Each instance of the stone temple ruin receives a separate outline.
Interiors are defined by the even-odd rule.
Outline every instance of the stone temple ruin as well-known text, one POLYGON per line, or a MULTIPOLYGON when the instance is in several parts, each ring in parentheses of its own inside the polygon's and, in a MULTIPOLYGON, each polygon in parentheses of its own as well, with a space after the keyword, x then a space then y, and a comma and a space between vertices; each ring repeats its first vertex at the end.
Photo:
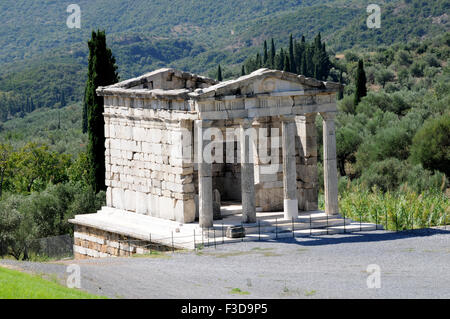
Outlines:
POLYGON ((106 87, 98 87, 97 94, 104 97, 105 114, 107 206, 96 214, 78 215, 71 221, 75 226, 75 255, 80 258, 125 255, 135 252, 145 252, 145 241, 162 241, 174 235, 195 236, 206 229, 210 229, 221 216, 225 203, 243 204, 236 212, 236 223, 254 224, 266 212, 283 212, 279 219, 296 221, 306 212, 318 210, 317 134, 315 124, 318 113, 323 118, 323 150, 325 202, 325 216, 338 217, 338 202, 335 127, 336 94, 341 88, 339 83, 324 82, 283 71, 261 69, 234 80, 220 82, 194 74, 166 68, 106 87), (212 144, 223 147, 212 150, 213 160, 200 159, 212 144), (140 240, 141 246, 122 243, 129 239, 140 240), (270 147, 256 147, 271 143, 270 147))

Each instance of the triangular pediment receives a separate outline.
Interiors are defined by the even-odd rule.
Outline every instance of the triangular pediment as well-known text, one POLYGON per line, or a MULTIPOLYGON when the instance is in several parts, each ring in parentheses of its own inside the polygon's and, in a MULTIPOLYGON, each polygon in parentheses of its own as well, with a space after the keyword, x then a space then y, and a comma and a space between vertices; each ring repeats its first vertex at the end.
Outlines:
POLYGON ((179 90, 183 89, 192 91, 198 88, 205 88, 218 83, 216 80, 188 72, 185 72, 170 68, 163 68, 142 75, 138 77, 127 80, 105 87, 100 87, 101 90, 106 91, 110 89, 133 90, 179 90))
POLYGON ((274 94, 284 92, 301 92, 313 90, 324 91, 332 91, 337 92, 340 87, 340 83, 329 82, 325 82, 288 72, 263 68, 255 71, 250 74, 232 80, 221 82, 215 85, 202 89, 198 89, 189 95, 193 98, 206 98, 223 96, 238 95, 250 96, 264 94, 274 94))

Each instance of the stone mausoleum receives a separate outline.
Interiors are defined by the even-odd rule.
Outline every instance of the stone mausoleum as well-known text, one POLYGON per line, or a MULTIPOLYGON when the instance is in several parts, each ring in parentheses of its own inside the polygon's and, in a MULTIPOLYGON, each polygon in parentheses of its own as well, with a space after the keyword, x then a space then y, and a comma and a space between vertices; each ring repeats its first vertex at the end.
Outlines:
POLYGON ((339 83, 324 82, 283 71, 262 69, 234 80, 219 82, 212 79, 181 71, 165 68, 111 86, 98 88, 97 94, 104 97, 105 145, 107 204, 96 214, 78 215, 71 221, 75 226, 75 255, 80 258, 125 255, 135 252, 144 252, 145 248, 122 244, 126 240, 157 241, 157 233, 163 239, 163 228, 168 237, 178 234, 194 233, 214 226, 214 220, 221 218, 221 203, 237 203, 242 205, 239 215, 240 222, 250 224, 258 222, 257 212, 283 212, 283 219, 298 219, 299 213, 318 210, 317 132, 315 123, 318 115, 323 119, 323 150, 325 201, 325 214, 338 215, 338 200, 335 132, 336 94, 341 88, 339 83), (213 145, 222 147, 213 148, 213 160, 199 159, 213 145))

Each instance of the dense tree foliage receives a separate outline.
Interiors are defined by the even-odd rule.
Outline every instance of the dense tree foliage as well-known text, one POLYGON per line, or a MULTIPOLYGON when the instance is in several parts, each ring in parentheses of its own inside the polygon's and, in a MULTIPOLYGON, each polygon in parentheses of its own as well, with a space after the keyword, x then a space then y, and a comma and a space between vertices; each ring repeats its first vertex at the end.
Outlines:
POLYGON ((412 158, 416 163, 420 163, 426 168, 432 170, 438 170, 443 172, 448 176, 450 176, 450 112, 438 117, 428 120, 416 134, 413 139, 411 154, 412 158))
POLYGON ((217 72, 217 79, 218 81, 222 81, 223 79, 221 66, 219 64, 217 72))
MULTIPOLYGON (((256 54, 262 29, 265 36, 279 39, 278 47, 290 48, 290 35, 299 40, 303 34, 310 41, 319 32, 324 33, 329 50, 343 50, 356 46, 376 48, 383 45, 440 34, 446 30, 445 15, 450 9, 447 1, 397 0, 383 4, 383 24, 381 29, 373 30, 366 27, 365 7, 358 1, 351 0, 301 1, 291 0, 269 1, 252 0, 242 3, 236 0, 226 0, 211 6, 204 0, 193 2, 176 0, 169 8, 164 0, 148 1, 138 0, 129 5, 127 10, 122 10, 123 0, 79 1, 83 11, 83 28, 79 30, 52 27, 61 24, 61 4, 48 0, 38 3, 21 0, 5 0, 0 3, 0 9, 8 19, 0 22, 0 95, 9 94, 9 99, 0 98, 0 122, 15 116, 22 116, 30 110, 44 107, 56 108, 82 100, 86 75, 85 68, 89 52, 84 43, 91 30, 100 27, 107 29, 111 48, 116 56, 121 77, 128 78, 162 67, 170 66, 215 77, 218 64, 229 66, 223 75, 225 79, 240 75, 242 62, 249 56, 256 54), (39 30, 38 38, 33 30, 39 30)), ((407 55, 404 61, 414 74, 436 72, 436 68, 423 68, 424 64, 414 62, 407 55)), ((295 59, 294 66, 298 73, 319 78, 314 69, 307 71, 306 64, 300 67, 295 59)), ((267 57, 271 66, 275 63, 271 43, 267 42, 267 57)), ((299 56, 300 41, 294 41, 292 45, 295 55, 299 56)), ((390 75, 385 72, 379 74, 380 85, 386 82, 384 75, 390 75)), ((290 66, 292 62, 291 50, 285 49, 290 66)), ((383 58, 390 59, 393 55, 393 51, 383 58)), ((262 53, 262 64, 267 64, 262 53)))
POLYGON ((86 84, 85 97, 85 104, 84 108, 87 115, 88 143, 87 151, 90 170, 89 171, 89 181, 94 191, 98 192, 102 190, 106 190, 105 181, 105 147, 104 124, 103 111, 104 113, 104 102, 103 97, 97 96, 95 90, 100 86, 107 86, 118 82, 117 66, 115 64, 115 60, 110 49, 106 46, 106 37, 104 31, 92 32, 91 40, 88 42, 89 48, 88 79, 86 84))
MULTIPOLYGON (((299 42, 295 42, 291 34, 289 38, 289 46, 287 49, 281 48, 277 54, 275 47, 274 40, 271 41, 272 44, 270 53, 270 58, 265 59, 261 59, 261 54, 258 52, 255 57, 251 57, 244 61, 244 69, 246 73, 250 73, 262 67, 281 70, 304 75, 308 77, 313 77, 323 81, 327 79, 332 66, 327 52, 325 46, 321 39, 320 32, 311 43, 306 42, 303 36, 299 42)), ((263 50, 263 56, 269 56, 266 52, 267 48, 265 40, 263 50)))
POLYGON ((418 192, 433 189, 440 189, 448 183, 449 165, 448 158, 450 150, 448 132, 450 104, 450 70, 447 64, 450 58, 450 34, 446 34, 420 43, 414 41, 389 47, 381 47, 375 52, 360 50, 347 51, 344 58, 338 61, 332 60, 333 65, 339 65, 343 71, 342 81, 346 84, 344 97, 338 103, 340 112, 337 118, 337 150, 338 166, 341 176, 347 176, 356 183, 362 183, 369 188, 374 186, 383 191, 397 191, 403 184, 418 192), (355 108, 352 102, 352 95, 356 95, 356 82, 359 60, 362 60, 367 70, 367 93, 355 108), (424 65, 423 69, 437 68, 432 72, 419 74, 410 70, 414 60, 424 65), (376 72, 389 72, 389 82, 380 83, 377 79, 376 72), (372 69, 375 70, 375 79, 371 79, 372 69))
POLYGON ((363 97, 367 95, 367 91, 366 84, 367 80, 366 79, 366 75, 364 69, 364 65, 362 60, 358 60, 358 67, 356 73, 356 77, 355 81, 356 85, 354 100, 354 103, 355 107, 357 106, 363 97))

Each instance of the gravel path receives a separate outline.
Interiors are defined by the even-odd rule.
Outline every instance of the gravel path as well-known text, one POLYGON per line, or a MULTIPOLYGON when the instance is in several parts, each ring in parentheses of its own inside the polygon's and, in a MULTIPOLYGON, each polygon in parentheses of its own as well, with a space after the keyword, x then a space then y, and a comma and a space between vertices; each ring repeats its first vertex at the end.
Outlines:
POLYGON ((0 260, 0 265, 16 268, 31 272, 56 276, 63 282, 68 274, 65 268, 70 264, 79 264, 81 271, 81 284, 83 290, 114 298, 450 298, 450 230, 436 229, 396 232, 376 231, 327 236, 308 237, 278 241, 250 242, 222 245, 203 249, 197 253, 187 252, 168 253, 158 257, 142 257, 81 260, 70 260, 48 263, 17 262, 12 260, 0 260), (379 265, 381 272, 381 288, 368 289, 367 284, 369 263, 379 265), (232 293, 237 287, 242 293, 232 293))

